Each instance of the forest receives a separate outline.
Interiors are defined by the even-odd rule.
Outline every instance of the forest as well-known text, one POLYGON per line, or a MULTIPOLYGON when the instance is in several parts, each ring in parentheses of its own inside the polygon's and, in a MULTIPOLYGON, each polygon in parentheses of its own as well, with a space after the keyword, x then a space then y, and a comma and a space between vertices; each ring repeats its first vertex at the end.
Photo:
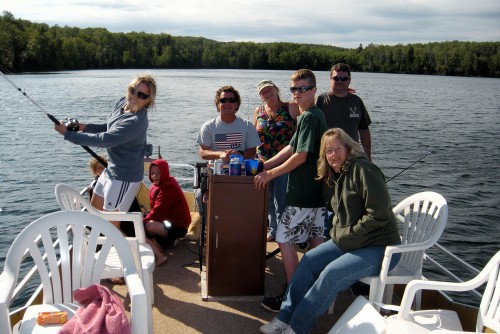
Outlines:
POLYGON ((0 65, 2 69, 11 72, 32 72, 95 69, 157 68, 254 69, 295 70, 301 68, 308 68, 312 70, 329 70, 333 64, 340 62, 348 63, 353 71, 461 76, 500 77, 500 42, 474 42, 454 41, 390 45, 371 44, 354 48, 345 48, 326 45, 290 43, 281 42, 265 43, 243 42, 221 42, 201 37, 178 37, 165 33, 155 34, 142 32, 112 33, 104 28, 84 28, 52 26, 42 23, 35 23, 14 17, 10 12, 4 11, 0 17, 0 65))

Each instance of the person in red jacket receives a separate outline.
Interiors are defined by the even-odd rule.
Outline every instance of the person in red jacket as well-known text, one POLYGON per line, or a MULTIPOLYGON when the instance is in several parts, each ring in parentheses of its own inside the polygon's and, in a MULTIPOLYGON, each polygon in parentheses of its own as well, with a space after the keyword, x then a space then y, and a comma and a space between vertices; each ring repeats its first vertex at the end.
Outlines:
POLYGON ((167 257, 163 253, 164 249, 173 245, 176 240, 185 236, 188 228, 191 222, 189 207, 182 190, 174 177, 170 176, 168 163, 165 160, 159 159, 152 162, 149 169, 149 179, 152 183, 149 192, 151 211, 144 217, 145 231, 149 239, 148 242, 151 246, 156 257, 156 266, 160 266, 167 261, 167 257))

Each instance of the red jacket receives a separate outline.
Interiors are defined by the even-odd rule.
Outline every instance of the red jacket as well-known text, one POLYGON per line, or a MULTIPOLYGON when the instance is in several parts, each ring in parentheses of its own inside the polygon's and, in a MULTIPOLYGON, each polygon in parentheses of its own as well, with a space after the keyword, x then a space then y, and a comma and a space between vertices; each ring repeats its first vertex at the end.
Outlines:
MULTIPOLYGON (((151 207, 151 211, 144 217, 144 224, 152 220, 160 222, 167 220, 177 227, 183 227, 187 228, 191 222, 189 207, 182 190, 174 177, 170 176, 168 163, 164 160, 159 159, 152 162, 151 166, 155 165, 159 167, 161 173, 159 186, 157 186, 153 183, 149 191, 149 195, 151 207)), ((149 174, 149 180, 152 182, 151 174, 149 174)))

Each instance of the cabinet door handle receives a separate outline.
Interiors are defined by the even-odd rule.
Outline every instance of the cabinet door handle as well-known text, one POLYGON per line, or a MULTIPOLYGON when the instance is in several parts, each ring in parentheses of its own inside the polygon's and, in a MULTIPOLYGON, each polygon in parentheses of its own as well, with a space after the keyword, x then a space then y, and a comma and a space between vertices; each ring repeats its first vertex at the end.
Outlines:
POLYGON ((218 248, 218 233, 216 232, 215 249, 216 248, 218 248))

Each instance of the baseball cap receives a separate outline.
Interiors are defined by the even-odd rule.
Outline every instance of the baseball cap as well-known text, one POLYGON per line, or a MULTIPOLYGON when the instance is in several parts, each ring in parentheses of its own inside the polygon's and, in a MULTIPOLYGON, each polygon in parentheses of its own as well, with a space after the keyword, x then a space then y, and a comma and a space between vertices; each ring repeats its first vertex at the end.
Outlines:
POLYGON ((262 80, 262 81, 258 83, 257 88, 259 94, 260 92, 260 91, 266 87, 275 87, 275 84, 270 80, 262 80))

